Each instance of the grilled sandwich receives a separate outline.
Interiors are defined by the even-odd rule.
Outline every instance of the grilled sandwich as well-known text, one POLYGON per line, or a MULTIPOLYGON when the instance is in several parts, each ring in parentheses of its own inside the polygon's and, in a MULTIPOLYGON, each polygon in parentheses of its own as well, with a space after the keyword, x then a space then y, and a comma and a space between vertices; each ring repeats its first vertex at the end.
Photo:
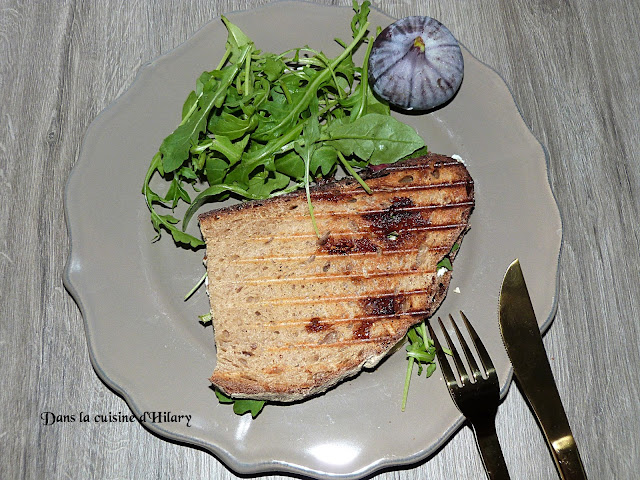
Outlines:
POLYGON ((374 193, 368 195, 352 177, 315 186, 311 190, 311 199, 320 236, 313 230, 304 190, 262 201, 253 201, 204 213, 198 218, 205 242, 208 286, 217 353, 216 367, 209 381, 230 397, 290 402, 324 391, 365 368, 373 367, 402 339, 411 326, 432 315, 445 297, 451 276, 450 270, 436 266, 445 256, 453 260, 464 233, 474 204, 474 183, 463 163, 442 155, 430 154, 363 175, 374 193))

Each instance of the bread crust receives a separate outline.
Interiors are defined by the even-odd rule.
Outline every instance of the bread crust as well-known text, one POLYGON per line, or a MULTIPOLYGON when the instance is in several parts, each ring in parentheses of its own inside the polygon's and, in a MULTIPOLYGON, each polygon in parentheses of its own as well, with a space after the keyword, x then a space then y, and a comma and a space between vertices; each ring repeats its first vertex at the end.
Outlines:
POLYGON ((451 277, 451 271, 438 271, 435 265, 447 255, 454 260, 453 244, 462 242, 475 201, 473 181, 464 164, 444 155, 431 154, 362 175, 374 192, 369 196, 352 177, 316 185, 310 191, 320 238, 315 234, 307 208, 305 191, 300 191, 262 201, 252 201, 207 212, 198 217, 207 248, 208 289, 217 348, 216 366, 210 381, 224 393, 233 397, 285 402, 296 401, 327 390, 341 381, 378 364, 404 336, 411 326, 432 315, 445 297, 451 277))

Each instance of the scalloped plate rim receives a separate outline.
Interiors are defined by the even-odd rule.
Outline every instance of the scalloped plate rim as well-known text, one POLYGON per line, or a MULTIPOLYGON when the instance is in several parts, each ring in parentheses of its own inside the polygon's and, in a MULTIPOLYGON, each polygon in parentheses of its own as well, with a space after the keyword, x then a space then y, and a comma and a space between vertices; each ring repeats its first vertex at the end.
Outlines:
MULTIPOLYGON (((74 265, 79 261, 74 243, 69 205, 74 178, 85 164, 86 144, 105 120, 121 102, 137 88, 141 86, 144 76, 150 73, 151 69, 187 47, 194 37, 205 34, 209 26, 221 18, 215 17, 195 31, 187 40, 158 57, 141 66, 130 86, 115 99, 112 103, 96 116, 88 127, 79 152, 77 161, 70 173, 64 194, 64 209, 70 245, 70 249, 63 276, 64 285, 78 306, 82 316, 91 363, 98 376, 110 389, 123 398, 135 414, 139 415, 143 410, 132 396, 127 393, 128 388, 113 380, 112 376, 102 369, 100 361, 95 354, 94 345, 95 340, 91 338, 91 327, 81 287, 77 286, 74 280, 74 265)), ((309 475, 321 478, 358 478, 384 468, 407 466, 422 462, 443 446, 458 430, 464 421, 461 417, 428 448, 417 451, 414 455, 401 459, 381 458, 351 472, 338 474, 284 461, 275 460, 271 462, 253 464, 240 462, 231 453, 220 446, 205 440, 179 434, 174 431, 160 427, 156 424, 143 424, 145 428, 164 438, 201 448, 215 455, 228 467, 241 474, 275 473, 280 472, 309 475)), ((508 85, 499 73, 490 66, 475 57, 462 43, 464 52, 500 79, 507 89, 524 127, 538 144, 544 156, 548 182, 550 183, 549 172, 549 155, 546 148, 535 136, 527 125, 508 85)), ((561 235, 558 245, 557 263, 553 266, 555 291, 550 312, 540 326, 541 332, 546 332, 551 324, 556 312, 559 283, 558 269, 563 240, 561 235)), ((350 10, 350 7, 320 5, 304 0, 278 0, 249 10, 237 10, 224 15, 251 13, 289 3, 307 3, 323 9, 350 10)), ((512 368, 501 390, 501 396, 505 397, 511 382, 512 368)), ((549 188, 556 211, 557 203, 553 191, 549 188)), ((372 6, 372 9, 391 19, 388 14, 372 6)), ((558 210, 558 219, 562 232, 562 219, 558 210)))

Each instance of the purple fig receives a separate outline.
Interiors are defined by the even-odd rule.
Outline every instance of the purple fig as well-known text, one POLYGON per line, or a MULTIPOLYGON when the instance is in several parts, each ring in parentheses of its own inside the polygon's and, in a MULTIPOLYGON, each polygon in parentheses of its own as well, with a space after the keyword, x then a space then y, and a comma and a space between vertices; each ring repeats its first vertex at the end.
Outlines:
POLYGON ((459 89, 463 79, 464 63, 459 43, 445 26, 433 18, 424 16, 410 16, 399 20, 390 25, 381 32, 374 41, 368 63, 368 71, 370 86, 377 95, 394 106, 407 110, 430 110, 449 101, 459 89))

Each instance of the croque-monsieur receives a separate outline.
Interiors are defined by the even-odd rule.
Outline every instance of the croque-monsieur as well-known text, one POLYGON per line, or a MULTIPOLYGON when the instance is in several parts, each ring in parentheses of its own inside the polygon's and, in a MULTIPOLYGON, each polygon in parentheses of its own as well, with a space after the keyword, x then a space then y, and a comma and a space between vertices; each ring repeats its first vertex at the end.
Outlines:
POLYGON ((436 265, 447 255, 453 261, 457 249, 451 249, 465 234, 474 204, 474 184, 464 164, 446 156, 430 154, 363 175, 374 193, 368 195, 352 177, 323 184, 311 188, 311 199, 320 236, 315 233, 308 210, 305 192, 301 191, 262 201, 253 201, 204 213, 198 218, 205 242, 208 286, 217 353, 216 367, 209 381, 231 397, 290 402, 321 392, 367 367, 373 367, 401 340, 411 326, 432 315, 445 297, 452 273, 436 265))

